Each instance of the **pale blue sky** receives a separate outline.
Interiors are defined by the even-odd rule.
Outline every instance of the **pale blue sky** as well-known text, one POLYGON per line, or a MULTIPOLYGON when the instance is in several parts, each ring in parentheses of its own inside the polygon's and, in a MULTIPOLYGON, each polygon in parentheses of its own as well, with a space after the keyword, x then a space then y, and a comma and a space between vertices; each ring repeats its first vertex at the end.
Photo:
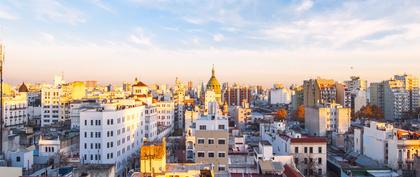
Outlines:
POLYGON ((48 0, 2 0, 0 4, 0 39, 6 46, 6 81, 14 83, 27 82, 50 82, 56 73, 64 72, 66 80, 85 80, 90 79, 114 83, 130 80, 137 76, 146 82, 173 83, 177 76, 184 80, 205 81, 209 78, 211 65, 215 64, 218 77, 221 82, 234 82, 269 85, 275 82, 289 83, 301 83, 303 79, 319 76, 339 80, 343 80, 352 75, 358 75, 371 81, 386 79, 394 74, 409 73, 420 76, 420 1, 380 0, 373 1, 309 0, 225 0, 123 0, 117 1, 95 0, 74 0, 70 1, 48 0))

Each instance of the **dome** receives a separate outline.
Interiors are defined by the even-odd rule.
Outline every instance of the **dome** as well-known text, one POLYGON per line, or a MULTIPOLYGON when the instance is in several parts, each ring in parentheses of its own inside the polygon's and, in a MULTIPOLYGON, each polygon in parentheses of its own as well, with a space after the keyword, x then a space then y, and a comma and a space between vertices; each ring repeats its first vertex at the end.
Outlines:
POLYGON ((21 86, 19 87, 18 92, 28 92, 29 91, 27 87, 24 82, 23 82, 21 86))
POLYGON ((216 94, 221 94, 221 89, 220 84, 215 76, 215 72, 214 67, 213 65, 212 71, 212 75, 207 84, 207 89, 213 90, 216 94))

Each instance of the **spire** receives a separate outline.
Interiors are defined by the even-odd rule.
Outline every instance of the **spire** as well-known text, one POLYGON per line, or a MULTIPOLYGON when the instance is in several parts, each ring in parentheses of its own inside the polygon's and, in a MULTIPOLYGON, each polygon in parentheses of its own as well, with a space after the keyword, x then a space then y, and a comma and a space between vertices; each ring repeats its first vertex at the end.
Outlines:
POLYGON ((214 78, 215 74, 215 70, 214 65, 213 63, 212 71, 212 75, 214 78))

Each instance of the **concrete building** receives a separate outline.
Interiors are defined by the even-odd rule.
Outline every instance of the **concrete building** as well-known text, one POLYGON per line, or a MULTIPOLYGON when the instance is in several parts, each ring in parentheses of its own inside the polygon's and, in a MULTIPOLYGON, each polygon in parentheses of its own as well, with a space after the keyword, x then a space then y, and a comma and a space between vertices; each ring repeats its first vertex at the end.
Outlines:
POLYGON ((145 106, 136 106, 134 102, 130 103, 131 102, 117 102, 115 103, 102 104, 100 107, 93 109, 88 109, 80 112, 80 158, 82 164, 114 164, 116 175, 119 175, 125 172, 125 169, 132 161, 131 157, 138 152, 143 142, 143 133, 145 122, 146 110, 145 106))
POLYGON ((399 80, 390 80, 384 82, 384 108, 383 110, 385 119, 390 120, 397 120, 401 119, 404 113, 409 111, 410 106, 409 93, 405 88, 403 82, 399 80))
POLYGON ((275 87, 271 89, 270 88, 269 95, 269 103, 272 104, 290 104, 292 101, 292 95, 294 95, 294 91, 289 89, 282 86, 280 87, 275 87))
POLYGON ((42 109, 41 116, 41 126, 43 127, 47 125, 50 125, 59 121, 60 121, 61 113, 60 95, 61 93, 60 89, 46 86, 47 87, 42 87, 41 92, 41 105, 42 109))
POLYGON ((153 141, 157 138, 158 134, 158 118, 157 107, 153 105, 149 105, 151 106, 146 106, 145 110, 144 125, 144 138, 148 141, 153 141))
POLYGON ((312 175, 326 176, 327 170, 327 142, 326 138, 322 137, 313 137, 303 136, 299 133, 296 133, 292 131, 285 131, 285 127, 280 123, 277 125, 270 125, 266 124, 261 126, 260 131, 261 137, 263 141, 267 141, 272 147, 272 151, 276 156, 281 155, 277 158, 283 157, 284 158, 291 154, 293 162, 297 168, 301 172, 306 176, 314 176, 312 175))
POLYGON ((337 103, 337 91, 336 84, 334 80, 330 80, 318 78, 319 79, 315 79, 305 80, 303 85, 304 89, 304 103, 305 107, 308 107, 315 106, 318 104, 337 103))
POLYGON ((225 102, 230 106, 237 106, 241 105, 244 101, 248 103, 249 103, 252 101, 251 90, 246 86, 242 86, 236 83, 231 87, 229 87, 229 84, 223 91, 223 97, 222 102, 225 103, 225 102))
POLYGON ((172 101, 159 101, 156 103, 158 118, 158 125, 173 127, 174 123, 174 102, 172 101))
POLYGON ((419 90, 419 82, 418 78, 411 75, 403 74, 405 75, 395 75, 394 78, 396 80, 402 81, 403 83, 403 87, 408 91, 409 103, 409 110, 411 111, 415 111, 415 109, 419 107, 419 97, 420 99, 419 90))
POLYGON ((335 132, 339 134, 343 134, 347 132, 350 125, 351 116, 351 112, 350 108, 344 108, 338 104, 330 104, 326 105, 321 105, 317 107, 307 107, 305 110, 305 127, 310 135, 317 136, 326 136, 328 132, 335 132))
POLYGON ((228 171, 228 148, 229 132, 228 117, 220 115, 217 107, 217 103, 213 102, 210 107, 208 115, 201 115, 195 122, 195 126, 190 133, 187 134, 186 140, 186 144, 187 158, 190 153, 192 155, 191 160, 197 163, 209 163, 213 164, 214 170, 216 174, 226 174, 228 171))
POLYGON ((395 170, 414 170, 413 164, 415 157, 419 155, 420 147, 420 134, 413 132, 396 128, 391 124, 379 122, 371 121, 367 126, 363 126, 363 131, 358 131, 358 133, 354 135, 354 138, 361 143, 355 143, 355 149, 359 152, 374 160, 391 168, 395 170), (360 151, 360 144, 362 144, 362 148, 360 151))
POLYGON ((8 127, 23 127, 28 121, 28 112, 27 114, 28 104, 27 93, 18 93, 13 96, 7 96, 3 97, 2 110, 3 108, 3 125, 1 126, 8 127))

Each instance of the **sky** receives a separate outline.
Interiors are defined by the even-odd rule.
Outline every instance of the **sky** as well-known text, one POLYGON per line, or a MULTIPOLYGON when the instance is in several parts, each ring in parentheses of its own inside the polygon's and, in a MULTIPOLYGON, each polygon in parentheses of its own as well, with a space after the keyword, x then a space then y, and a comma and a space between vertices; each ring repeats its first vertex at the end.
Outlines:
POLYGON ((120 83, 124 81, 131 81, 136 77, 147 83, 164 83, 173 84, 177 76, 184 82, 191 80, 196 84, 202 81, 207 82, 211 73, 211 65, 215 65, 217 76, 220 82, 234 82, 270 86, 274 83, 301 84, 304 79, 320 77, 344 81, 353 75, 357 75, 371 82, 389 79, 395 74, 409 73, 420 77, 420 0, 345 0, 165 0, 74 0, 70 1, 52 0, 1 0, 0 5, 0 40, 5 46, 5 81, 14 84, 24 82, 52 82, 54 74, 63 73, 65 80, 97 80, 103 83, 120 83))

